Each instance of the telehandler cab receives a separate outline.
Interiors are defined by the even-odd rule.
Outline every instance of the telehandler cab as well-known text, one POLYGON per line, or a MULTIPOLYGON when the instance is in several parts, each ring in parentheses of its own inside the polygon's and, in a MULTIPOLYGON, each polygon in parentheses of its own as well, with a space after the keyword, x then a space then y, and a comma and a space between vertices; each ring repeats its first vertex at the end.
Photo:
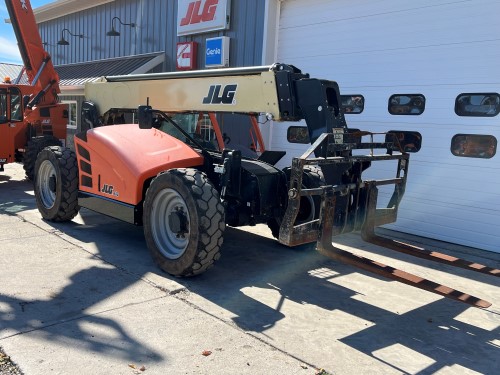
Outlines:
POLYGON ((43 218, 53 221, 72 220, 81 206, 136 225, 143 225, 147 245, 154 259, 163 270, 175 276, 191 276, 207 271, 219 257, 226 225, 237 226, 267 223, 280 243, 290 246, 315 242, 319 251, 327 256, 402 282, 480 307, 488 307, 489 303, 472 296, 336 248, 332 244, 332 236, 359 230, 364 239, 406 253, 497 276, 499 271, 434 252, 422 250, 374 235, 374 227, 395 221, 399 204, 405 191, 409 162, 408 150, 419 151, 421 138, 418 133, 399 131, 377 134, 348 128, 341 108, 339 88, 336 82, 311 78, 292 65, 276 64, 272 66, 171 73, 106 77, 86 85, 86 99, 82 111, 82 120, 90 129, 75 135, 75 152, 59 147, 49 147, 41 152, 36 163, 35 193, 37 204, 43 218), (258 157, 244 157, 241 151, 226 143, 215 113, 235 113, 249 115, 256 124, 256 116, 279 122, 305 120, 311 145, 302 156, 293 158, 292 166, 281 170, 274 165, 284 153, 255 148, 258 157), (363 180, 362 175, 372 162, 393 163, 396 175, 391 179, 363 180), (394 186, 391 198, 386 208, 377 208, 378 188, 384 185, 394 186), (138 123, 102 126, 103 118, 133 116, 138 123), (195 121, 202 117, 212 120, 202 126, 195 121))
POLYGON ((27 76, 28 84, 17 84, 22 74, 13 83, 0 83, 0 172, 4 171, 4 164, 15 162, 23 162, 27 177, 33 180, 35 160, 38 154, 43 148, 52 145, 62 145, 66 138, 66 129, 68 122, 68 112, 66 104, 59 103, 58 96, 59 90, 59 78, 52 64, 50 55, 44 50, 42 42, 29 0, 5 0, 9 15, 18 43, 24 65, 23 73, 27 76))

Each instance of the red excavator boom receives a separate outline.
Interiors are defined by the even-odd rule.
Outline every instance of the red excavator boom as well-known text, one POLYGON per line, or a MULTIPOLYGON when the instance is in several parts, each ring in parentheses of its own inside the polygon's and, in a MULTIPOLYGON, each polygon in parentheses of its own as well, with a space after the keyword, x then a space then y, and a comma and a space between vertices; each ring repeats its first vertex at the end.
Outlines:
POLYGON ((42 41, 37 26, 34 14, 29 0, 6 0, 6 4, 12 25, 14 30, 29 83, 33 88, 33 92, 38 94, 33 99, 40 95, 40 103, 51 104, 57 102, 57 96, 60 92, 58 75, 53 66, 50 55, 44 50, 42 41))

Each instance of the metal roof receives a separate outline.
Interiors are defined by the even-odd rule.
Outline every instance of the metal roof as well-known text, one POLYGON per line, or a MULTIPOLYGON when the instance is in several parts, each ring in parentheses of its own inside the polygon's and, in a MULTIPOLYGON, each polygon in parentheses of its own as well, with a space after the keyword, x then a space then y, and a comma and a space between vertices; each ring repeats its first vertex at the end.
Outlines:
POLYGON ((54 66, 60 78, 60 86, 83 86, 86 82, 97 81, 101 76, 116 75, 124 75, 145 73, 164 62, 164 53, 156 53, 152 54, 140 55, 100 60, 96 61, 54 66))
MULTIPOLYGON (((0 82, 4 81, 5 77, 10 77, 11 82, 15 81, 19 75, 23 67, 22 65, 5 63, 0 63, 0 82)), ((22 84, 27 84, 27 80, 26 75, 23 75, 23 76, 20 82, 22 84)))
MULTIPOLYGON (((83 86, 86 82, 97 81, 101 76, 116 75, 141 74, 146 73, 160 64, 164 62, 164 53, 148 54, 124 57, 81 63, 54 66, 59 76, 61 89, 65 86, 83 86)), ((8 76, 12 82, 17 78, 22 69, 22 65, 4 63, 0 63, 0 82, 3 82, 4 78, 8 76)), ((19 83, 28 84, 25 74, 19 83)))

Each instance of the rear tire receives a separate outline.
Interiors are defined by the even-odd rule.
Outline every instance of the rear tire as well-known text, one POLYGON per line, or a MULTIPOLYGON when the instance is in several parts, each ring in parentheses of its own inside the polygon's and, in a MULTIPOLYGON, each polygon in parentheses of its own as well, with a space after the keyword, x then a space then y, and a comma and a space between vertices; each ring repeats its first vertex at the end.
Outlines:
POLYGON ((37 206, 43 218, 47 220, 57 222, 68 221, 75 217, 79 211, 78 200, 78 170, 76 157, 74 152, 69 149, 57 146, 53 146, 45 149, 40 152, 35 165, 36 176, 35 181, 35 195, 37 206))
MULTIPOLYGON (((301 198, 299 211, 294 224, 297 225, 319 218, 321 199, 319 196, 308 196, 301 198)), ((313 166, 306 166, 304 170, 302 185, 303 188, 316 188, 326 184, 324 178, 321 168, 313 166)), ((272 233, 273 237, 278 239, 282 217, 276 217, 269 220, 267 224, 272 233)), ((288 180, 290 180, 291 168, 287 167, 284 170, 288 180)))
POLYGON ((225 229, 224 208, 220 201, 218 192, 204 173, 194 169, 172 169, 158 175, 152 182, 146 193, 143 218, 144 232, 147 244, 153 258, 160 268, 171 275, 184 277, 198 275, 209 269, 220 256, 220 248, 223 242, 223 234, 225 229))
POLYGON ((44 136, 40 137, 35 137, 28 141, 23 159, 23 167, 26 173, 26 177, 30 180, 34 181, 35 175, 35 164, 39 153, 45 148, 51 146, 62 146, 61 141, 57 138, 53 136, 44 136))

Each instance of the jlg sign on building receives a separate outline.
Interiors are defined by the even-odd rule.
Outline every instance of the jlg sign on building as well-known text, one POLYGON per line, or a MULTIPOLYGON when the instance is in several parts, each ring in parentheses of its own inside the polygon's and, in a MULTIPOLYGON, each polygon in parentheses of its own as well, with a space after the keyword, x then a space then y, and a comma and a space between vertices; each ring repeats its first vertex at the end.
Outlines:
POLYGON ((218 30, 228 29, 230 20, 230 0, 178 0, 177 31, 178 36, 195 34, 218 30))

